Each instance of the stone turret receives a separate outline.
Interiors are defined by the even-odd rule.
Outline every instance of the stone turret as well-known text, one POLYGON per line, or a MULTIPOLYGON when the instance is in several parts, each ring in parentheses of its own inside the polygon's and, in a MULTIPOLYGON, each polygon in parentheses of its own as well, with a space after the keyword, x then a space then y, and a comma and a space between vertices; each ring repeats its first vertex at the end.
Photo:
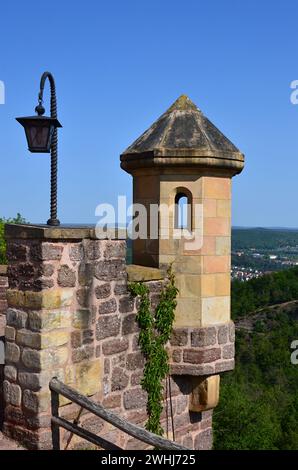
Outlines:
POLYGON ((231 232, 231 178, 242 171, 244 164, 244 156, 203 114, 187 96, 183 95, 121 155, 121 167, 133 176, 133 204, 143 204, 147 210, 149 225, 153 216, 149 205, 156 204, 170 209, 159 212, 158 237, 154 239, 148 234, 147 238, 133 240, 133 263, 142 265, 162 268, 172 262, 176 272, 179 291, 179 299, 176 314, 176 327, 196 327, 228 322, 230 318, 230 254, 231 232), (184 198, 188 202, 186 228, 193 234, 192 243, 184 236, 179 225, 179 201, 184 198))

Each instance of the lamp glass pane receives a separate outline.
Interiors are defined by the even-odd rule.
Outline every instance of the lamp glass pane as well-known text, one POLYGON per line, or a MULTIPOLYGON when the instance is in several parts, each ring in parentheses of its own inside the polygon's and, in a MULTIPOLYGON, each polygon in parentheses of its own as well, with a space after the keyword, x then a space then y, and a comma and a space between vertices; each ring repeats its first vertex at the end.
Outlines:
POLYGON ((28 126, 26 134, 27 132, 28 143, 30 147, 37 148, 47 148, 48 146, 49 132, 49 127, 45 126, 36 126, 32 125, 34 126, 28 126))

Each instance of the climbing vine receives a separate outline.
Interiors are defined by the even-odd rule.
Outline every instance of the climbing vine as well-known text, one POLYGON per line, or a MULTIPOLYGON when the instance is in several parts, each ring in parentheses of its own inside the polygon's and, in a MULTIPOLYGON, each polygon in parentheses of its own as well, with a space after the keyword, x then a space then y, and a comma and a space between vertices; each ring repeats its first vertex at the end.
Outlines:
POLYGON ((145 426, 147 430, 159 435, 163 435, 164 431, 160 423, 160 419, 163 408, 163 381, 169 373, 169 358, 165 347, 171 335, 175 313, 176 301, 178 290, 175 285, 175 277, 171 265, 167 271, 168 275, 167 281, 162 291, 159 303, 156 308, 153 314, 150 309, 149 287, 142 282, 137 282, 129 284, 129 290, 134 297, 139 296, 140 300, 137 317, 137 320, 140 327, 139 342, 140 347, 146 359, 144 370, 144 374, 141 384, 142 388, 147 392, 148 396, 147 406, 148 420, 145 426))

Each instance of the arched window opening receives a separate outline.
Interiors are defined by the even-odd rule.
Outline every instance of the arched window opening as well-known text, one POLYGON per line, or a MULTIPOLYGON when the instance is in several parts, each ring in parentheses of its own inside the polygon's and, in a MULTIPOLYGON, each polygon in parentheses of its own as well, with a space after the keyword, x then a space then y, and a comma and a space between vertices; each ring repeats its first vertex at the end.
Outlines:
POLYGON ((175 229, 186 229, 191 230, 192 223, 191 222, 191 200, 190 196, 184 193, 180 192, 175 195, 175 229))

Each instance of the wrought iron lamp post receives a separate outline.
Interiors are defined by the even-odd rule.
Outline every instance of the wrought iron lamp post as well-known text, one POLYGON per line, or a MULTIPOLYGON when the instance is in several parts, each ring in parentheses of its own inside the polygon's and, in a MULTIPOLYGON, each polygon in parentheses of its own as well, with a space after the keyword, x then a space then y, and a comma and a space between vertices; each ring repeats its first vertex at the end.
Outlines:
POLYGON ((58 143, 57 128, 62 127, 57 118, 57 106, 55 82, 51 72, 44 72, 41 78, 40 85, 40 89, 38 97, 38 104, 35 109, 37 115, 35 116, 16 118, 17 121, 24 127, 29 151, 33 153, 51 153, 51 187, 50 218, 47 222, 48 225, 55 226, 61 225, 57 217, 57 174, 58 152, 58 143), (50 109, 51 117, 44 116, 45 110, 43 106, 43 94, 46 79, 48 79, 50 83, 51 94, 50 109))

